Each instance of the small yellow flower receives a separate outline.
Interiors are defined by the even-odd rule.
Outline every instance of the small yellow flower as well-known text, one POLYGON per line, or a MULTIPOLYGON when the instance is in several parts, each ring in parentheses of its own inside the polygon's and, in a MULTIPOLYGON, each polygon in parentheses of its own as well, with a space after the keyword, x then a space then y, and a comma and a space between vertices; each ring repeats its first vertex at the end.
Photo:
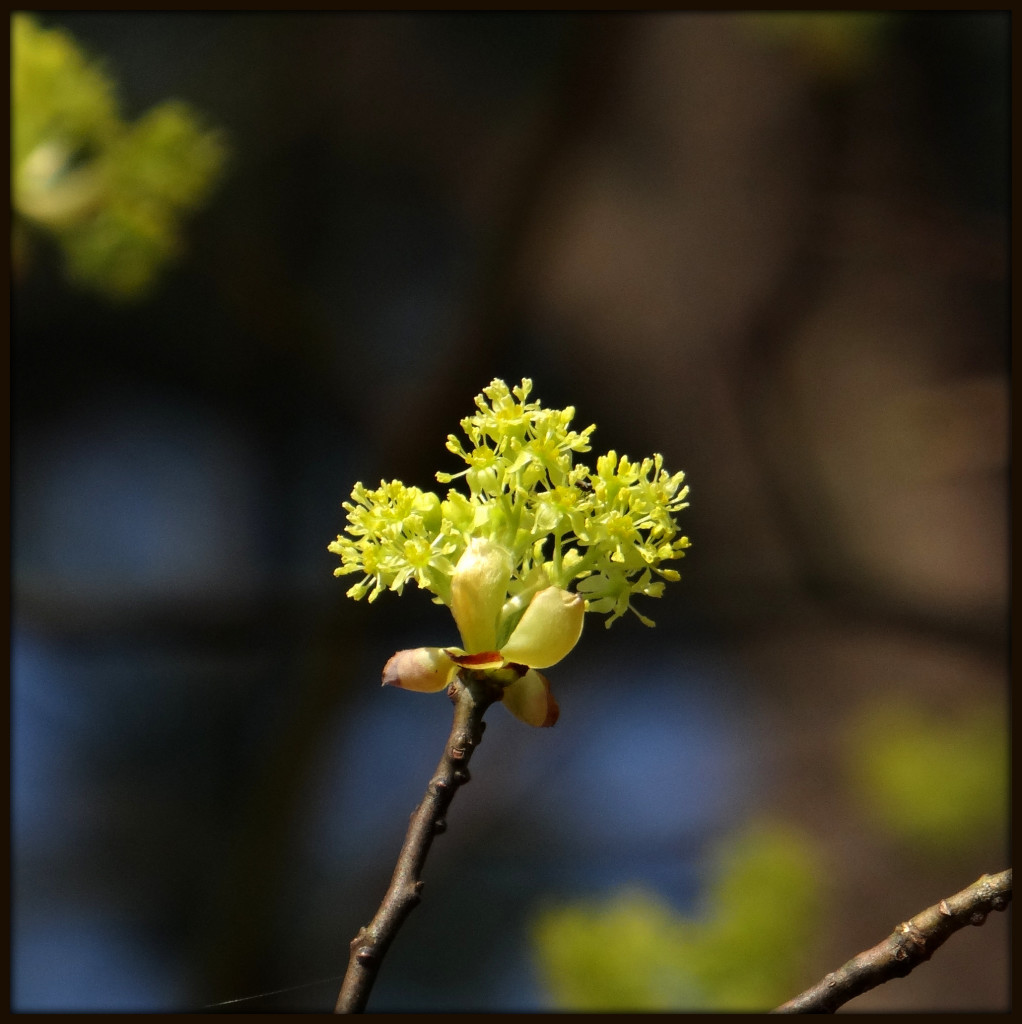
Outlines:
POLYGON ((680 579, 678 572, 661 564, 684 556, 690 541, 679 534, 674 514, 687 506, 683 473, 667 474, 660 454, 635 462, 612 451, 598 458, 595 471, 574 458, 588 451, 593 425, 581 431, 570 430, 575 408, 552 410, 528 400, 533 384, 526 378, 515 389, 496 379, 475 400, 477 412, 461 421, 468 443, 449 435, 446 448, 467 463, 461 473, 436 473, 441 484, 464 477, 469 495, 450 488, 445 499, 398 481, 382 482, 376 491, 357 483, 347 503, 348 530, 328 546, 342 561, 335 575, 362 574, 347 595, 374 600, 386 589, 400 593, 411 580, 451 609, 464 646, 398 651, 384 669, 384 683, 428 692, 443 689, 461 669, 486 673, 503 687, 503 702, 517 716, 534 725, 553 725, 558 711, 545 678, 536 670, 558 663, 576 645, 586 611, 608 613, 607 626, 629 610, 648 626, 654 624, 631 605, 633 596, 660 597, 666 582, 680 579))

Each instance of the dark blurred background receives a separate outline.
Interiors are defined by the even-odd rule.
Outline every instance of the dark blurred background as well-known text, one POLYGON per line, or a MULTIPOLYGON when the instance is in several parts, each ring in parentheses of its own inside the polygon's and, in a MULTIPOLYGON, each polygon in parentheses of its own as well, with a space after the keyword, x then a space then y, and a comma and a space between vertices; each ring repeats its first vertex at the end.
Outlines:
MULTIPOLYGON (((328 551, 353 482, 395 477, 430 489, 436 469, 455 469, 443 442, 489 379, 531 377, 544 405, 575 404, 578 426, 596 422, 595 449, 662 454, 692 485, 682 583, 645 609, 659 624, 589 622, 583 644, 550 673, 562 712, 555 731, 528 729, 498 708, 426 871, 426 897, 395 943, 370 1004, 373 1010, 534 1010, 548 1005, 527 938, 535 906, 640 882, 681 912, 698 905, 706 844, 763 813, 799 825, 820 848, 829 910, 803 968, 805 987, 903 920, 1007 862, 1007 814, 940 849, 908 846, 873 818, 842 769, 849 728, 896 695, 950 728, 982 708, 1007 730, 1008 140, 1009 14, 903 14, 834 33, 733 15, 41 13, 42 25, 64 27, 117 78, 128 117, 175 96, 223 129, 232 154, 225 182, 187 228, 188 250, 147 301, 116 307, 66 284, 57 254, 42 252, 13 289, 13 1008, 24 1010, 191 1009, 343 973, 349 939, 374 910, 450 724, 446 699, 379 689, 379 670, 395 648, 451 642, 449 616, 416 590, 366 606, 347 600, 328 551)), ((857 1001, 860 1009, 1006 1009, 1008 924, 1001 915, 949 942, 930 965, 857 1001)), ((223 1009, 330 1009, 338 980, 223 1009)))

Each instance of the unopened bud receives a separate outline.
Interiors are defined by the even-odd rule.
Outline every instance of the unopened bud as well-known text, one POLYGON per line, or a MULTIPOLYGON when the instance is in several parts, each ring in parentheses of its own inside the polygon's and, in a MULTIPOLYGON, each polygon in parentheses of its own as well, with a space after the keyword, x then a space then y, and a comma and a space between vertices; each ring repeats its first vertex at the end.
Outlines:
POLYGON ((457 665, 439 648, 422 648, 401 650, 389 659, 384 668, 382 680, 383 684, 421 692, 435 692, 446 687, 457 671, 457 665))
POLYGON ((492 651, 496 646, 496 624, 505 600, 512 571, 512 562, 509 554, 503 547, 486 538, 476 538, 471 541, 458 562, 451 580, 451 610, 459 629, 466 652, 492 651))
POLYGON ((580 596, 557 587, 548 587, 535 595, 501 652, 507 662, 523 664, 533 668, 544 668, 557 663, 571 651, 581 635, 586 604, 580 596))
POLYGON ((502 700, 505 705, 516 717, 530 725, 537 727, 549 727, 555 724, 559 716, 559 706, 551 694, 548 680, 536 670, 531 670, 517 681, 505 688, 502 700))

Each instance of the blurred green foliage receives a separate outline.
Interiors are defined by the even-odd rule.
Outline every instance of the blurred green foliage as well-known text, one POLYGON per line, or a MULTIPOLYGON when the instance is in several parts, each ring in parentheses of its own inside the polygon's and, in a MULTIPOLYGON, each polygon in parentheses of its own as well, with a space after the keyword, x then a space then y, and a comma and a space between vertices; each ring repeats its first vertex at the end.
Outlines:
POLYGON ((541 977, 555 1008, 572 1011, 663 1011, 676 1010, 763 1011, 783 1002, 799 985, 798 969, 818 922, 821 900, 818 882, 818 856, 805 838, 780 825, 761 824, 731 838, 715 852, 704 915, 696 921, 677 914, 652 895, 638 890, 625 890, 604 903, 582 903, 545 910, 534 925, 534 950, 541 977))
POLYGON ((29 234, 43 232, 55 238, 63 249, 70 279, 114 299, 140 298, 153 285, 161 269, 181 251, 180 219, 204 200, 222 173, 226 152, 220 135, 203 127, 196 114, 181 102, 167 101, 130 124, 121 118, 115 84, 100 65, 86 57, 64 31, 43 29, 29 14, 17 13, 12 16, 12 205, 15 216, 14 265, 22 272, 30 255, 29 234))
POLYGON ((872 822, 927 858, 957 856, 1003 832, 1008 816, 1008 732, 1003 710, 993 705, 975 707, 950 717, 901 700, 865 707, 848 728, 844 767, 854 793, 872 822))
POLYGON ((894 19, 892 12, 835 11, 779 11, 740 14, 741 23, 755 36, 766 43, 784 46, 796 54, 800 60, 823 78, 839 79, 861 73, 875 57, 894 19))

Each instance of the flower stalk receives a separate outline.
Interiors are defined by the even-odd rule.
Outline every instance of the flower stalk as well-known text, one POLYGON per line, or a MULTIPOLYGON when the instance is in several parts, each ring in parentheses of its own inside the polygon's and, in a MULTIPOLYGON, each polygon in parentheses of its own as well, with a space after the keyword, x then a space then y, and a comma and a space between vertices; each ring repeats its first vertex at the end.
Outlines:
POLYGON ((453 725, 442 755, 422 800, 414 812, 386 895, 371 922, 360 930, 350 944, 350 959, 334 1011, 339 1014, 363 1012, 387 950, 404 921, 421 899, 423 888, 422 871, 434 837, 446 829, 445 815, 458 788, 469 781, 468 763, 481 740, 485 725, 483 717, 488 707, 501 697, 501 688, 481 673, 463 672, 447 688, 454 707, 453 725))

